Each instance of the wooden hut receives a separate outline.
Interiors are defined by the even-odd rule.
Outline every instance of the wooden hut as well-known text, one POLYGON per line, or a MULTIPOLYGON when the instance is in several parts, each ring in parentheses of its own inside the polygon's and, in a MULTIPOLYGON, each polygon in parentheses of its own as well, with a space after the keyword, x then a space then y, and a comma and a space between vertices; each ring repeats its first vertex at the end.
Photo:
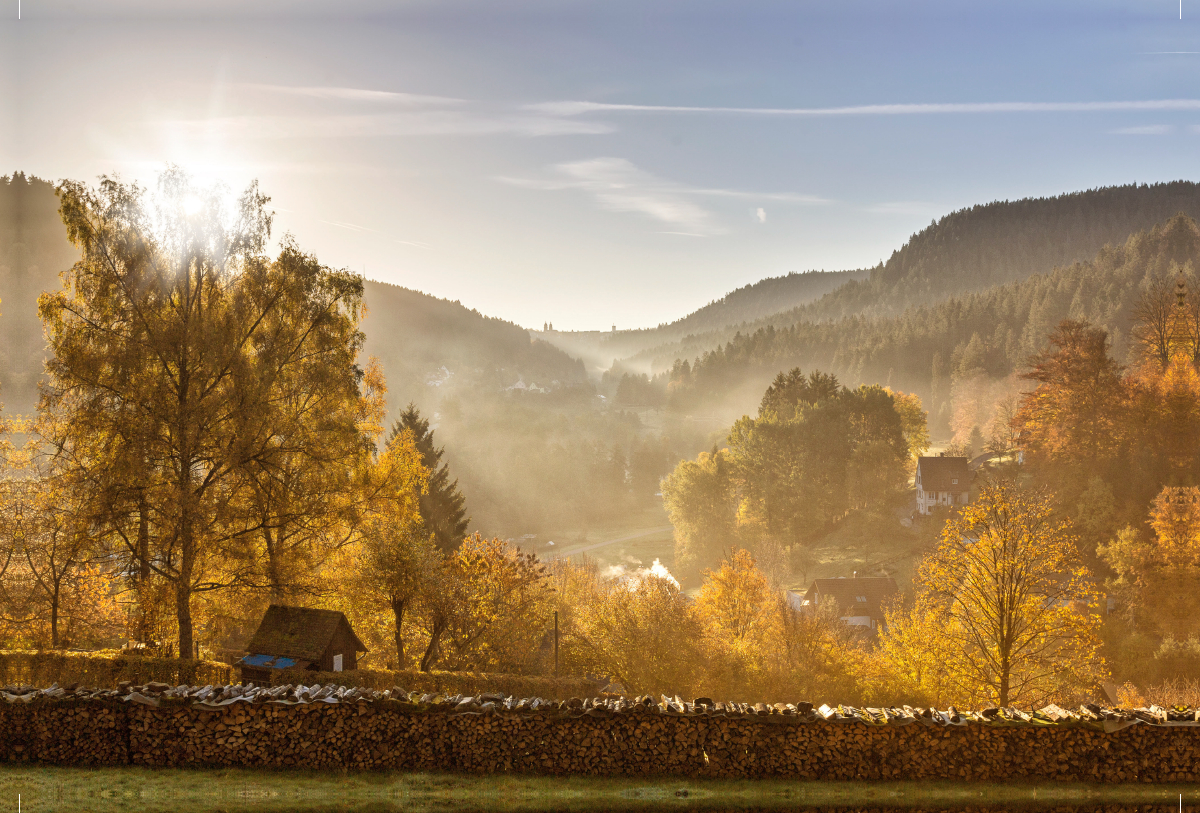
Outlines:
POLYGON ((258 628, 247 645, 248 654, 238 661, 242 682, 269 683, 274 669, 302 669, 312 671, 344 671, 356 669, 357 653, 367 651, 342 612, 271 604, 267 610, 258 628))

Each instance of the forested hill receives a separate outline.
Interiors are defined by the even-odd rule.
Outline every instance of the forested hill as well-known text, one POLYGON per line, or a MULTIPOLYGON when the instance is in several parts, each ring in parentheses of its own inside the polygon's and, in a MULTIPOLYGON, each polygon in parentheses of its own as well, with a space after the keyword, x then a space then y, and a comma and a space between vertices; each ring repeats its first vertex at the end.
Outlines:
POLYGON ((66 239, 65 229, 57 213, 58 201, 51 183, 15 172, 11 177, 0 178, 0 400, 7 412, 29 414, 37 407, 37 381, 41 375, 44 350, 42 327, 37 314, 37 297, 44 290, 57 288, 60 284, 59 273, 73 264, 79 255, 66 239))
MULTIPOLYGON (((496 389, 524 380, 526 384, 576 383, 585 379, 581 365, 556 348, 530 338, 527 331, 514 324, 482 315, 457 303, 385 283, 367 282, 365 294, 368 315, 363 324, 367 353, 380 357, 388 378, 390 400, 419 398, 422 391, 451 382, 496 389)), ((35 309, 40 292, 55 289, 61 284, 59 275, 79 257, 66 238, 65 229, 57 213, 58 201, 51 183, 16 172, 10 177, 0 179, 0 401, 10 413, 31 413, 35 410, 44 354, 41 324, 35 309)))
POLYGON ((867 278, 868 269, 853 271, 811 271, 764 279, 737 289, 678 320, 652 328, 622 330, 614 332, 549 332, 539 335, 573 355, 585 358, 594 365, 605 367, 615 358, 627 358, 667 342, 678 341, 688 336, 705 335, 731 327, 753 323, 765 316, 811 303, 849 281, 867 278))
POLYGON ((869 319, 858 315, 832 322, 801 322, 786 328, 765 327, 746 333, 703 355, 694 365, 679 365, 667 376, 673 406, 687 412, 716 410, 738 415, 753 409, 757 396, 778 372, 795 366, 832 372, 848 383, 883 383, 919 394, 929 409, 934 429, 946 430, 952 418, 969 429, 987 416, 950 415, 952 391, 956 389, 956 410, 988 399, 983 390, 1018 370, 1027 356, 1043 347, 1050 330, 1064 318, 1085 319, 1108 330, 1116 357, 1122 361, 1127 353, 1130 313, 1145 280, 1183 268, 1195 286, 1200 287, 1200 229, 1194 219, 1182 214, 1113 246, 1103 248, 1089 261, 1062 266, 1050 272, 981 292, 957 296, 937 304, 911 308, 900 316, 869 319))
POLYGON ((366 337, 365 353, 379 357, 388 376, 390 400, 411 400, 427 388, 453 384, 456 390, 463 384, 496 391, 520 382, 547 387, 583 383, 586 379, 582 364, 546 342, 530 338, 529 332, 513 323, 485 316, 458 303, 387 283, 368 281, 364 289, 368 314, 362 325, 366 337))
MULTIPOLYGON (((787 327, 800 322, 822 322, 853 316, 896 316, 910 307, 932 304, 956 295, 983 290, 1094 257, 1104 245, 1124 243, 1131 234, 1151 228, 1180 212, 1200 219, 1200 184, 1184 181, 1168 183, 1106 187, 1054 197, 994 202, 956 211, 929 225, 863 278, 850 280, 815 301, 792 308, 778 307, 754 320, 731 321, 723 328, 681 337, 659 330, 637 332, 644 343, 634 353, 612 353, 606 346, 599 357, 630 359, 632 369, 663 370, 679 358, 690 358, 729 341, 736 332, 751 333, 762 326, 787 327)), ((805 274, 780 278, 780 284, 801 285, 805 274)), ((607 340, 617 346, 621 332, 607 340)), ((769 307, 770 296, 760 300, 769 307)))
POLYGON ((1107 187, 1048 198, 995 202, 953 212, 917 234, 863 281, 849 283, 796 313, 799 317, 815 321, 853 315, 896 314, 913 305, 928 304, 954 294, 982 290, 1050 271, 1055 267, 1091 259, 1104 245, 1124 243, 1131 234, 1149 229, 1179 213, 1200 219, 1200 184, 1180 180, 1169 183, 1107 187))

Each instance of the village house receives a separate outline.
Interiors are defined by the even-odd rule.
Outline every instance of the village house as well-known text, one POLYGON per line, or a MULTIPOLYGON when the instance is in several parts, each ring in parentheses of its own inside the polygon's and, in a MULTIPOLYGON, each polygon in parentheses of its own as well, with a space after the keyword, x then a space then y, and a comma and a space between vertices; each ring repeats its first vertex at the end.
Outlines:
POLYGON ((830 602, 836 602, 841 620, 848 625, 864 627, 874 635, 885 622, 884 605, 899 593, 895 580, 890 577, 858 577, 856 573, 852 578, 814 579, 807 591, 802 595, 793 591, 787 591, 787 600, 792 607, 801 611, 813 610, 830 602))
POLYGON ((299 669, 330 672, 356 670, 357 653, 367 651, 342 612, 271 604, 267 610, 258 628, 246 646, 248 654, 238 661, 242 682, 269 683, 272 670, 285 669, 299 669))
POLYGON ((918 513, 928 516, 934 508, 941 507, 963 506, 968 504, 970 483, 970 474, 967 457, 919 457, 915 479, 918 513))

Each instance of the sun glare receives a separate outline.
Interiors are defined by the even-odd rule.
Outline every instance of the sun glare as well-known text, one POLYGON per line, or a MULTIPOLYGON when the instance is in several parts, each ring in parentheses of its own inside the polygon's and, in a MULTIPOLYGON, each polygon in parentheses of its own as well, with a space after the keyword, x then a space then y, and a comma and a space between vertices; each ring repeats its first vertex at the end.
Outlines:
POLYGON ((187 194, 183 200, 183 208, 186 215, 190 217, 200 212, 203 206, 203 202, 199 196, 194 194, 187 194))

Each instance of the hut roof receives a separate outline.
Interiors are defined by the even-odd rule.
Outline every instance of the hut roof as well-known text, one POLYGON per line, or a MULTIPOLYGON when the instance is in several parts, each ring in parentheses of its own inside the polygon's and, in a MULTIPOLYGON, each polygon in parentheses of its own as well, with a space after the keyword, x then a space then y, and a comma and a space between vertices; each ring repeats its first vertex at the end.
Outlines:
POLYGON ((247 650, 253 653, 266 653, 277 656, 308 661, 318 661, 329 646, 340 625, 344 625, 354 642, 357 651, 368 651, 354 632, 344 614, 338 611, 303 608, 272 604, 268 608, 259 627, 246 646, 247 650))

